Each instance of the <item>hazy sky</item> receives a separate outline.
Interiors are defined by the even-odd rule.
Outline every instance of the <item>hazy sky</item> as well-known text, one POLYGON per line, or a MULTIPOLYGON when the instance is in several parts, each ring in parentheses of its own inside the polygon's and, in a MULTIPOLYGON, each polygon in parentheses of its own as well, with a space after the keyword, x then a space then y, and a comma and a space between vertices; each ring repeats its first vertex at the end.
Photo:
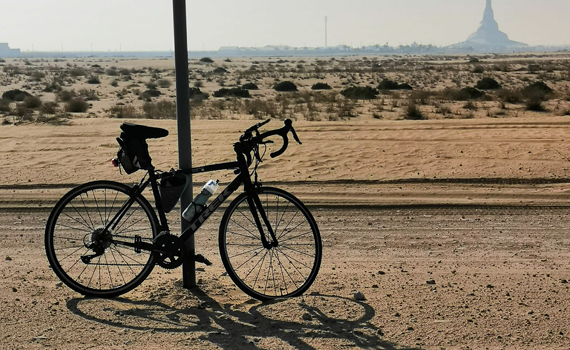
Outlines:
MULTIPOLYGON (((271 44, 297 46, 324 46, 324 17, 328 15, 328 46, 344 44, 354 46, 390 43, 394 46, 416 42, 426 44, 447 45, 462 41, 477 28, 484 12, 485 0, 289 0, 285 1, 265 0, 187 0, 189 50, 216 50, 222 46, 262 46, 271 44)), ((0 0, 2 15, 0 22, 0 42, 8 42, 12 48, 18 48, 24 51, 66 51, 149 51, 173 49, 172 0, 108 0, 86 1, 54 0, 30 0, 18 1, 0 0)), ((570 44, 570 0, 493 0, 495 15, 501 30, 507 33, 511 39, 532 45, 547 44, 570 44)))

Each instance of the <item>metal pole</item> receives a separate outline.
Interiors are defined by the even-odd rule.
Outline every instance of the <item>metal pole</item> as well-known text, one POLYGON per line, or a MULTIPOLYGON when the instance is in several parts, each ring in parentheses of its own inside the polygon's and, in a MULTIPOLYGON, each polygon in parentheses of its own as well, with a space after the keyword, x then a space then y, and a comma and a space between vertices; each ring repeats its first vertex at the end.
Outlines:
MULTIPOLYGON (((191 138, 190 115, 189 90, 188 54, 187 41, 186 0, 173 0, 173 6, 175 57, 176 93, 177 119, 179 164, 179 169, 191 169, 192 165, 191 154, 191 138)), ((182 275, 183 287, 188 289, 196 286, 195 262, 193 258, 195 254, 194 236, 192 236, 187 242, 186 246, 187 250, 187 257, 182 266, 182 275)), ((182 212, 191 202, 193 197, 192 192, 192 177, 190 173, 189 177, 190 185, 182 195, 180 205, 181 228, 182 232, 189 226, 188 222, 182 218, 182 212)))

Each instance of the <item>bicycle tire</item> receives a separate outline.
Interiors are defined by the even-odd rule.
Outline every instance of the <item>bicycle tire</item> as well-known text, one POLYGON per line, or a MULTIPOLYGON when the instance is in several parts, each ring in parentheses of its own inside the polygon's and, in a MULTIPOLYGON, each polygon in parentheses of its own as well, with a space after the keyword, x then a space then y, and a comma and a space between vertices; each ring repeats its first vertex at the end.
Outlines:
MULTIPOLYGON (((219 248, 222 261, 229 276, 242 291, 254 298, 262 301, 299 296, 303 294, 315 280, 319 270, 322 257, 322 242, 317 224, 307 207, 293 195, 281 189, 269 187, 258 188, 259 196, 279 243, 277 247, 267 249, 263 247, 258 230, 249 207, 246 193, 241 194, 231 202, 225 212, 220 224, 219 239, 219 248)), ((265 234, 269 235, 266 226, 262 223, 265 234)))
POLYGON ((109 298, 123 294, 138 286, 153 270, 155 263, 154 255, 146 250, 136 252, 134 248, 130 248, 106 242, 113 237, 134 242, 137 235, 144 242, 151 243, 158 233, 159 225, 155 212, 149 202, 140 194, 110 235, 103 232, 103 228, 129 198, 130 186, 112 181, 95 181, 78 186, 64 195, 54 207, 46 224, 45 243, 46 254, 51 267, 60 280, 72 289, 86 296, 109 298), (85 264, 81 257, 95 252, 95 247, 105 252, 85 264))

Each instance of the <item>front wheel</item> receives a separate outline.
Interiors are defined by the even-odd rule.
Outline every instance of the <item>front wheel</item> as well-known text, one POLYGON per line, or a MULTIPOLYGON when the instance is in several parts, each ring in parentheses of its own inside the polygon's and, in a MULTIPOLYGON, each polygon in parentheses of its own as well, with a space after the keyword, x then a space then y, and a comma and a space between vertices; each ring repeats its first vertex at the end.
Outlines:
POLYGON ((83 295, 101 297, 114 297, 127 292, 139 285, 149 274, 154 266, 154 256, 148 251, 128 247, 114 243, 116 241, 152 243, 159 230, 158 220, 152 207, 146 199, 139 195, 130 206, 126 205, 131 198, 131 188, 126 185, 109 181, 96 181, 76 187, 64 196, 55 206, 47 222, 45 236, 45 245, 47 257, 54 272, 66 285, 83 295), (123 215, 117 215, 122 209, 123 215))
MULTIPOLYGON (((247 194, 243 193, 231 202, 224 215, 220 224, 219 245, 222 260, 228 274, 239 288, 252 297, 263 301, 272 299, 298 296, 304 293, 314 281, 319 270, 322 256, 322 244, 318 227, 312 215, 302 202, 288 192, 276 188, 264 187, 257 190, 264 210, 277 239, 277 246, 266 248, 262 243, 260 233, 247 200, 247 194)), ((267 227, 262 224, 267 240, 271 241, 267 227)))

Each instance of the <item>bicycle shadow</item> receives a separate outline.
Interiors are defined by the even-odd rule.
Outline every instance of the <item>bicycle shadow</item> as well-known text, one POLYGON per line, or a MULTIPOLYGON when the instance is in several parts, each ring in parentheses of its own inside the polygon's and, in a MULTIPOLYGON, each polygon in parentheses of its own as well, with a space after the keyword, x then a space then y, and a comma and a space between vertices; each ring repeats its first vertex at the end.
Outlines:
POLYGON ((370 322, 375 315, 374 309, 366 303, 342 297, 318 294, 261 304, 254 300, 241 304, 229 304, 222 305, 201 290, 197 288, 186 292, 187 297, 176 305, 171 305, 158 301, 137 301, 124 298, 106 299, 76 298, 67 301, 67 308, 73 313, 88 320, 114 327, 144 331, 180 333, 198 332, 202 334, 198 339, 210 342, 223 349, 262 349, 264 340, 270 339, 274 348, 276 342, 281 343, 280 348, 287 347, 304 350, 313 350, 325 344, 339 344, 343 347, 350 347, 364 349, 402 349, 402 347, 381 338, 384 333, 370 322), (343 315, 335 318, 335 311, 343 315), (252 302, 256 304, 247 309, 252 302))

